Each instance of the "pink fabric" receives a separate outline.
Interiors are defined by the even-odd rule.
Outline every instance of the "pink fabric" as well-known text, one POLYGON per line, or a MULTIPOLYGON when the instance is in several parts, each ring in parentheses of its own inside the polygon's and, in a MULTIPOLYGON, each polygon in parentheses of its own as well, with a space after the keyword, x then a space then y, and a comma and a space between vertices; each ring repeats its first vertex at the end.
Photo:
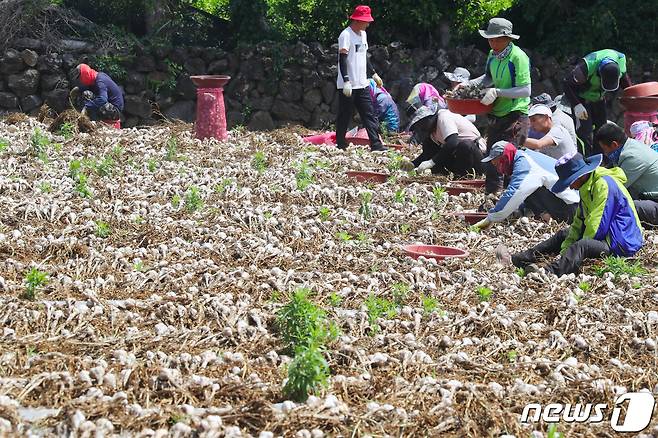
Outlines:
MULTIPOLYGON (((325 132, 327 133, 307 136, 302 138, 305 141, 314 144, 318 145, 327 144, 336 144, 336 132, 325 132)), ((352 143, 356 145, 368 145, 370 144, 367 132, 364 128, 360 128, 355 134, 346 133, 346 139, 348 143, 352 143)))
POLYGON ((507 143, 503 152, 496 166, 499 173, 506 175, 511 175, 513 170, 513 164, 514 160, 517 150, 515 146, 511 143, 507 143))
POLYGON ((95 83, 97 76, 97 72, 90 67, 86 64, 80 64, 79 68, 80 70, 80 81, 83 85, 87 87, 91 87, 95 83))

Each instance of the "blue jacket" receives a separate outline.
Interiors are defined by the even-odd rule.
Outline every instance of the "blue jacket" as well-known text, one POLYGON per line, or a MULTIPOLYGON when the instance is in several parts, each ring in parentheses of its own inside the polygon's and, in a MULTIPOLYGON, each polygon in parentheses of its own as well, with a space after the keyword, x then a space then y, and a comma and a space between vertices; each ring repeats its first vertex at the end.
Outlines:
POLYGON ((81 91, 89 90, 93 92, 96 97, 93 100, 86 102, 85 107, 89 109, 98 110, 108 102, 112 103, 119 111, 123 111, 124 107, 124 100, 122 90, 106 73, 98 72, 94 86, 88 87, 81 86, 81 91))
MULTIPOLYGON (((539 152, 531 150, 518 150, 515 155, 510 183, 493 209, 489 211, 488 218, 489 222, 498 222, 502 221, 519 208, 526 198, 532 194, 539 188, 543 186, 550 190, 558 179, 554 168, 556 160, 539 152)), ((574 204, 579 202, 578 192, 568 189, 555 195, 560 198, 567 204, 574 204)))
POLYGON ((375 81, 371 79, 369 79, 371 97, 373 102, 374 109, 380 123, 384 123, 386 127, 389 131, 399 131, 400 120, 397 106, 388 92, 383 88, 377 87, 375 81))

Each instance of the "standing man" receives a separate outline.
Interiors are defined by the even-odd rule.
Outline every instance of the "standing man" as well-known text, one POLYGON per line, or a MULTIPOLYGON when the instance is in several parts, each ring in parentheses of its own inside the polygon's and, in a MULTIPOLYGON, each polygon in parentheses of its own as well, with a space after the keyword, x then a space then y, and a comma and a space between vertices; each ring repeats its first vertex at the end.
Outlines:
POLYGON ((85 102, 83 110, 83 114, 88 114, 92 120, 101 120, 118 128, 120 128, 121 113, 124 108, 124 101, 123 94, 119 86, 106 74, 102 72, 98 72, 94 70, 86 64, 79 64, 73 72, 73 79, 79 84, 71 90, 70 95, 72 99, 79 97, 81 92, 85 102))
POLYGON ((558 159, 567 154, 573 154, 577 152, 576 145, 567 130, 562 126, 556 124, 553 120, 553 113, 550 108, 544 105, 533 105, 529 111, 529 117, 531 126, 533 130, 541 135, 540 139, 530 138, 526 139, 525 147, 540 152, 553 158, 558 159))
POLYGON ((564 81, 564 89, 573 109, 572 113, 580 122, 580 126, 577 130, 577 134, 584 144, 584 152, 586 156, 602 153, 598 145, 593 143, 593 133, 607 122, 607 115, 605 97, 606 93, 615 91, 620 87, 625 88, 632 85, 627 73, 626 58, 623 53, 610 49, 603 49, 589 54, 578 61, 576 65, 567 75, 564 81))
MULTIPOLYGON (((387 150, 380 141, 378 120, 374 111, 370 94, 368 80, 368 70, 373 70, 367 58, 368 44, 367 40, 366 29, 373 20, 370 7, 363 5, 358 5, 350 17, 350 25, 342 31, 338 39, 339 58, 338 63, 337 88, 341 91, 339 95, 339 106, 336 124, 336 140, 338 149, 346 149, 347 145, 345 136, 349 124, 352 118, 355 105, 369 137, 371 151, 383 151, 387 150)), ((379 87, 383 85, 381 78, 375 73, 371 76, 379 87)))
MULTIPOLYGON (((487 136, 487 154, 495 143, 502 140, 510 142, 519 147, 525 143, 529 131, 528 108, 530 103, 531 85, 529 58, 523 51, 512 42, 520 37, 512 33, 513 27, 511 22, 502 18, 494 18, 489 21, 487 30, 479 30, 480 35, 488 40, 491 49, 486 62, 485 74, 467 83, 481 85, 486 87, 485 96, 480 100, 484 104, 495 104, 489 116, 489 126, 487 136)), ((494 193, 503 189, 503 178, 490 163, 487 168, 485 189, 486 193, 494 193)))

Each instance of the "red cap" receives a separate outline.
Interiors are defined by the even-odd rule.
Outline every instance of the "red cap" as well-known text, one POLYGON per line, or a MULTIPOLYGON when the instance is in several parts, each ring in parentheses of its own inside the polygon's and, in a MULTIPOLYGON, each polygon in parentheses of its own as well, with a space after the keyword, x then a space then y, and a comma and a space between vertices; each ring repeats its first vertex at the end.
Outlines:
POLYGON ((350 17, 350 19, 359 21, 368 22, 372 22, 375 20, 372 18, 370 6, 365 5, 357 5, 353 13, 350 17))

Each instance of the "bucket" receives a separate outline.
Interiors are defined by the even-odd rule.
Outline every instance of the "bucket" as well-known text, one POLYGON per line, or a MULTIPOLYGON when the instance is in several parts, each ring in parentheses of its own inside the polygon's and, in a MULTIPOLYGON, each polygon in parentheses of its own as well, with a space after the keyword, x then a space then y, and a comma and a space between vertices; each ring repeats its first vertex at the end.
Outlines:
POLYGON ((446 258, 466 258, 470 254, 466 251, 453 247, 440 246, 434 245, 407 245, 402 248, 406 255, 414 259, 417 259, 421 256, 438 260, 442 260, 446 258))

